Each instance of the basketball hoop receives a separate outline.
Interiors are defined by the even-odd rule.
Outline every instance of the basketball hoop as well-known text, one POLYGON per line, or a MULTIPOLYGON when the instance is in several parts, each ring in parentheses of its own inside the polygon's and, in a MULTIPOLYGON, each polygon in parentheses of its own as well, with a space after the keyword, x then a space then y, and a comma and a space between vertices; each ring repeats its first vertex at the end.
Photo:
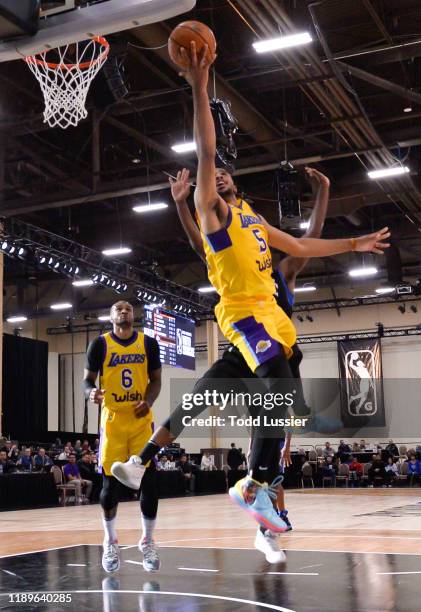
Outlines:
POLYGON ((85 107, 88 91, 92 81, 106 60, 109 52, 109 44, 104 37, 95 36, 91 40, 67 45, 56 49, 50 49, 37 54, 25 57, 25 61, 39 82, 45 102, 44 121, 51 127, 60 127, 65 129, 71 125, 75 126, 83 119, 87 117, 87 111, 85 107), (68 59, 72 59, 73 63, 68 63, 68 59), (56 59, 54 63, 48 60, 56 59))

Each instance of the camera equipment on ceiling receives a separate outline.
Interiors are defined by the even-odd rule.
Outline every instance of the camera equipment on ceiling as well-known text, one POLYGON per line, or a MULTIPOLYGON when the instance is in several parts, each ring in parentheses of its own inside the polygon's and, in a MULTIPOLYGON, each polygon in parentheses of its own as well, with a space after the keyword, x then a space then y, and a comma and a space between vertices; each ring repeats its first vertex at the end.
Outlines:
POLYGON ((237 151, 233 135, 238 131, 238 124, 231 110, 231 104, 227 101, 214 98, 210 102, 210 106, 215 126, 217 147, 217 160, 225 167, 231 170, 233 169, 232 163, 237 157, 237 151))
POLYGON ((299 177, 298 172, 289 161, 282 161, 276 172, 277 195, 278 201, 280 224, 285 216, 288 219, 300 217, 300 200, 299 177))

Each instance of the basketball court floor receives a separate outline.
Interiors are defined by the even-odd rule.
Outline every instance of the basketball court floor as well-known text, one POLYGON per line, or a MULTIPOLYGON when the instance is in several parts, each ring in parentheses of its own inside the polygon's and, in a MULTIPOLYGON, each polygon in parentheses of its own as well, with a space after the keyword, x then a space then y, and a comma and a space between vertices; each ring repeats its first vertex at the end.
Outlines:
POLYGON ((122 549, 122 563, 120 571, 108 576, 101 567, 102 531, 99 506, 75 506, 0 513, 0 610, 86 610, 154 612, 178 611, 211 612, 267 610, 305 612, 377 612, 419 610, 419 578, 421 574, 421 497, 419 489, 311 490, 287 492, 287 499, 294 530, 280 537, 288 559, 284 563, 271 566, 253 546, 255 527, 253 521, 233 505, 226 494, 161 500, 156 535, 162 563, 160 572, 145 573, 137 545, 139 535, 139 511, 137 501, 120 504, 118 519, 119 542, 122 549), (19 601, 19 593, 43 596, 45 602, 19 601))

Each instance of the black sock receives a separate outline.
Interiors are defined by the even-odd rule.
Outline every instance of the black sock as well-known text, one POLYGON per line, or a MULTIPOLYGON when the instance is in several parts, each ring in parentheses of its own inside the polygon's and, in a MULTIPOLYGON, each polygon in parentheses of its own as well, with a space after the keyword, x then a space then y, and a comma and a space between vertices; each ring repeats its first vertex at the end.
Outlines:
POLYGON ((144 448, 142 452, 140 453, 140 457, 142 461, 143 466, 144 465, 154 458, 157 453, 158 453, 160 449, 159 445, 154 442, 151 439, 144 448))

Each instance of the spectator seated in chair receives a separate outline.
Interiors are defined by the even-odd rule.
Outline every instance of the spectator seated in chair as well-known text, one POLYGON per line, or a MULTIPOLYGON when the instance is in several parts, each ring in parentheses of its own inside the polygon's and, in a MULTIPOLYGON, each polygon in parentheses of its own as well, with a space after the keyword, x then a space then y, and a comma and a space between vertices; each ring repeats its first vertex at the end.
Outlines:
POLYGON ((157 469, 167 471, 173 469, 173 465, 172 464, 168 459, 167 455, 163 454, 157 464, 157 469))
POLYGON ((75 488, 75 503, 79 504, 83 503, 82 491, 85 490, 85 497, 88 502, 92 489, 92 482, 88 480, 83 479, 80 474, 78 466, 76 464, 76 456, 73 452, 69 456, 69 462, 64 466, 63 471, 67 484, 72 484, 75 488))
POLYGON ((84 440, 82 444, 82 454, 85 451, 91 451, 90 445, 88 440, 84 440))
POLYGON ((336 486, 336 481, 337 467, 333 461, 333 457, 329 455, 325 459, 324 463, 321 466, 321 474, 322 478, 332 478, 332 487, 336 486))
POLYGON ((385 449, 393 459, 394 456, 399 456, 399 452, 398 448, 394 442, 392 441, 394 440, 389 440, 389 442, 385 449))
POLYGON ((330 443, 331 442, 327 442, 325 443, 325 447, 323 450, 323 456, 326 460, 329 457, 333 458, 335 454, 335 452, 330 443))
MULTIPOLYGON (((82 480, 88 481, 92 483, 92 486, 97 480, 97 474, 95 470, 95 464, 91 460, 91 453, 86 450, 82 451, 82 455, 81 459, 77 462, 77 466, 82 480)), ((86 497, 89 497, 91 500, 87 493, 86 497)))
POLYGON ((15 465, 19 459, 20 455, 17 442, 15 441, 14 441, 10 443, 10 448, 7 452, 8 459, 14 463, 15 465))
POLYGON ((381 459, 381 455, 377 454, 373 456, 372 464, 368 472, 368 486, 373 487, 376 483, 383 486, 386 486, 387 477, 386 474, 385 465, 381 459))
POLYGON ((389 456, 388 461, 385 468, 386 474, 386 482, 388 486, 388 487, 392 487, 393 482, 394 482, 398 479, 399 469, 398 465, 394 460, 392 456, 389 456))
POLYGON ((32 471, 33 467, 33 463, 32 454, 31 448, 26 448, 24 449, 23 453, 17 463, 18 466, 21 471, 28 471, 28 472, 32 471))
POLYGON ((352 448, 352 452, 355 453, 359 452, 361 451, 360 446, 357 442, 354 442, 352 448))
POLYGON ((354 486, 359 483, 363 474, 363 466, 355 457, 351 456, 349 466, 349 482, 350 486, 354 486))
POLYGON ((194 470, 194 466, 187 460, 187 455, 183 454, 180 458, 180 460, 177 464, 177 468, 182 471, 184 475, 185 481, 186 490, 192 492, 194 491, 194 483, 195 479, 194 470))
POLYGON ((421 475, 421 461, 416 458, 415 454, 411 454, 409 459, 407 463, 408 463, 408 474, 409 486, 412 486, 416 481, 420 479, 421 475))
POLYGON ((11 473, 16 471, 16 464, 9 460, 7 456, 7 452, 6 448, 2 448, 0 451, 0 475, 5 474, 11 473))
POLYGON ((53 464, 52 460, 50 458, 46 453, 45 448, 40 448, 37 455, 35 455, 34 460, 34 470, 36 471, 49 472, 53 464))
POLYGON ((71 441, 67 442, 57 458, 59 460, 68 460, 70 455, 73 451, 73 449, 71 445, 71 441))
POLYGON ((58 454, 57 455, 61 453, 63 449, 63 445, 60 438, 56 438, 54 443, 51 446, 51 450, 54 454, 58 454))

